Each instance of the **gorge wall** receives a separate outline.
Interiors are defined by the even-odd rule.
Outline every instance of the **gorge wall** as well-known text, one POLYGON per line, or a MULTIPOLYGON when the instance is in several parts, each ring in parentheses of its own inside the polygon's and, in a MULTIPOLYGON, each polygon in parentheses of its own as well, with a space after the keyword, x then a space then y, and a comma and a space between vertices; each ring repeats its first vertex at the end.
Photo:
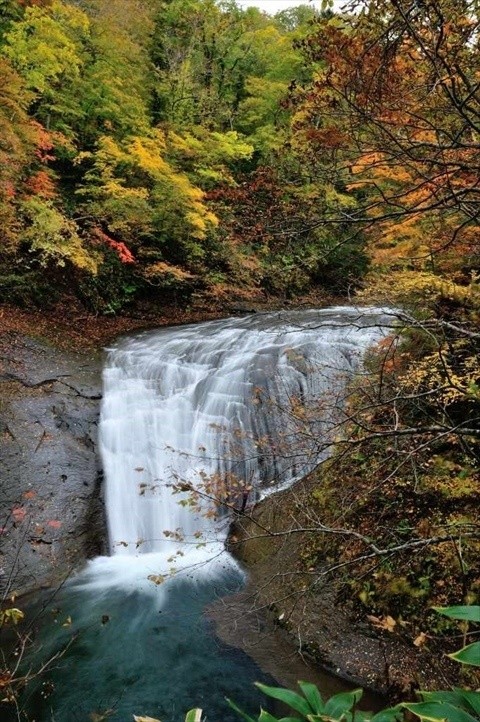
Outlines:
POLYGON ((32 338, 11 331, 0 334, 0 467, 1 479, 0 502, 0 585, 3 595, 20 594, 52 583, 59 584, 88 557, 98 554, 102 549, 104 541, 103 505, 101 498, 101 473, 97 453, 97 426, 101 393, 101 359, 99 354, 76 354, 58 350, 32 338))

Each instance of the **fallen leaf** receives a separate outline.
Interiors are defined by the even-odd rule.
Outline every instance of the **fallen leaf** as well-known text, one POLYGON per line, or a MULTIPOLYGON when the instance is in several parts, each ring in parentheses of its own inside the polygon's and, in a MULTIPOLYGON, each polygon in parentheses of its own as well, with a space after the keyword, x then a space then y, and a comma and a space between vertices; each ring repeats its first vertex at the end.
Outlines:
POLYGON ((152 574, 147 577, 147 578, 155 584, 157 585, 161 585, 165 581, 166 577, 163 575, 156 575, 152 574))
POLYGON ((427 635, 423 632, 421 632, 416 638, 413 643, 416 647, 421 647, 426 643, 427 639, 427 635))
POLYGON ((61 527, 62 526, 62 522, 58 520, 49 520, 47 523, 47 525, 53 528, 57 529, 61 527))
POLYGON ((13 517, 15 522, 22 522, 25 518, 26 514, 26 510, 22 507, 14 507, 12 511, 12 515, 13 517))
POLYGON ((389 615, 385 617, 379 618, 372 615, 367 615, 367 618, 376 628, 384 630, 389 632, 393 632, 396 625, 396 620, 389 615))

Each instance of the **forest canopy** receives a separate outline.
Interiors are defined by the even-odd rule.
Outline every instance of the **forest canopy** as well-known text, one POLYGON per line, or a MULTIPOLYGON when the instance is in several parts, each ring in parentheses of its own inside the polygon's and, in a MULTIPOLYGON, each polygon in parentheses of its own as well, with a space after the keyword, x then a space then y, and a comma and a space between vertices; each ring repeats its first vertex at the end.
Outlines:
POLYGON ((318 287, 341 295, 364 286, 400 299, 420 294, 473 304, 478 296, 478 231, 479 101, 478 4, 454 0, 349 2, 339 12, 327 1, 321 11, 309 3, 270 16, 255 8, 243 9, 232 0, 128 0, 38 1, 3 0, 0 30, 0 155, 1 283, 3 299, 23 304, 54 302, 59 294, 70 293, 96 313, 117 313, 141 298, 160 303, 173 298, 187 304, 194 293, 213 298, 292 297, 318 287))

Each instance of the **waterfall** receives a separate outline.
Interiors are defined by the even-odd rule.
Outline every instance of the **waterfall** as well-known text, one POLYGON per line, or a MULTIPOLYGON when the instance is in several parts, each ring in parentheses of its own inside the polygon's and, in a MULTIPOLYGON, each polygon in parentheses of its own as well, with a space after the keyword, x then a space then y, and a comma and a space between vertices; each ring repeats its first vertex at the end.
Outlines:
POLYGON ((116 557, 160 553, 175 557, 175 567, 192 564, 192 553, 202 549, 201 560, 217 556, 228 529, 219 507, 210 497, 222 497, 231 507, 289 484, 312 469, 326 452, 321 445, 337 422, 345 386, 359 369, 366 348, 380 338, 386 321, 381 309, 354 310, 348 306, 322 310, 279 312, 146 332, 119 342, 109 350, 104 372, 104 398, 101 415, 101 447, 106 479, 106 500, 111 553, 116 557), (305 409, 309 408, 308 433, 299 433, 305 409))

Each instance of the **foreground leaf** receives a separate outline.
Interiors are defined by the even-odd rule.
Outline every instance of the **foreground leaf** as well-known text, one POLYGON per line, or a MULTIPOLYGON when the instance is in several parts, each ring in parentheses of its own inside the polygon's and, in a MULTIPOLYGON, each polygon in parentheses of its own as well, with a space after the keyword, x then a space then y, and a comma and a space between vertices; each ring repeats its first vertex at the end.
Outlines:
POLYGON ((475 642, 467 646, 452 654, 446 655, 454 660, 466 665, 470 665, 480 667, 480 642, 475 642))
POLYGON ((321 714, 324 709, 324 704, 320 693, 317 686, 314 684, 300 681, 298 684, 302 692, 311 708, 314 713, 321 714))
POLYGON ((198 708, 196 708, 191 710, 187 713, 185 718, 185 722, 201 722, 202 714, 202 709, 198 708))
POLYGON ((247 722, 257 722, 256 720, 247 714, 236 705, 231 699, 227 698, 226 699, 226 700, 231 709, 232 709, 240 715, 247 722))
POLYGON ((323 714, 334 719, 339 719, 348 712, 350 712, 363 695, 363 689, 357 689, 350 692, 339 693, 333 696, 326 702, 323 714))
POLYGON ((459 606, 441 607, 432 607, 435 611, 443 615, 456 620, 475 622, 480 623, 480 605, 457 605, 459 606))
POLYGON ((433 702, 446 703, 461 708, 470 713, 473 712, 480 716, 480 692, 476 692, 462 689, 447 690, 449 691, 420 692, 423 702, 433 702))
POLYGON ((301 713, 305 717, 311 713, 310 707, 307 701, 298 694, 289 690, 281 688, 267 686, 257 682, 256 685, 262 692, 268 696, 283 702, 296 711, 301 713))
POLYGON ((404 715, 400 705, 390 708, 384 709, 377 713, 371 718, 370 722, 395 722, 399 720, 402 720, 404 715))
POLYGON ((421 703, 406 703, 401 706, 406 709, 412 712, 422 720, 426 720, 430 722, 440 722, 444 720, 448 720, 448 722, 479 722, 475 718, 463 710, 448 703, 436 702, 423 702, 421 703))

